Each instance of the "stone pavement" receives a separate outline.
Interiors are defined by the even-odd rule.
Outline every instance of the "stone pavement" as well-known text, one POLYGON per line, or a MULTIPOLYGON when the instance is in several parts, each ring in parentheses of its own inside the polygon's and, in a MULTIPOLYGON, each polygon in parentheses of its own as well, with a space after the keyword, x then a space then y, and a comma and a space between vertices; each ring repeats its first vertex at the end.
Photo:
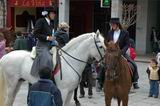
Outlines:
MULTIPOLYGON (((129 106, 160 106, 160 97, 156 99, 154 98, 150 98, 148 97, 149 87, 149 83, 148 78, 146 72, 146 68, 148 64, 149 59, 153 57, 146 57, 138 56, 140 57, 136 58, 137 63, 140 77, 139 81, 140 89, 136 90, 131 89, 133 93, 129 94, 129 106)), ((79 99, 81 103, 82 106, 105 106, 104 97, 104 96, 103 92, 96 93, 95 88, 93 88, 93 98, 91 99, 88 98, 88 95, 84 98, 79 99)), ((24 83, 21 89, 16 98, 16 100, 13 106, 26 106, 27 89, 27 83, 24 83)), ((117 106, 117 104, 116 100, 113 99, 112 102, 112 106, 117 106)), ((71 100, 72 104, 71 106, 75 106, 74 103, 73 99, 72 101, 71 100)), ((86 93, 87 95, 87 89, 85 89, 86 93)))

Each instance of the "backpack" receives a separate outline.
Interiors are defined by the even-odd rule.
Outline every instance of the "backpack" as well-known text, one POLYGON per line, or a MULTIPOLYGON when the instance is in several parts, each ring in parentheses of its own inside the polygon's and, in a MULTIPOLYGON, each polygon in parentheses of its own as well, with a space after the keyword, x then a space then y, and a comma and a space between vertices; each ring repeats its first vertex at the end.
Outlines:
POLYGON ((136 57, 136 53, 134 48, 133 47, 129 47, 127 51, 127 53, 131 58, 133 61, 136 57))
POLYGON ((53 96, 50 92, 40 91, 31 91, 29 101, 28 106, 56 106, 54 99, 54 94, 53 96))

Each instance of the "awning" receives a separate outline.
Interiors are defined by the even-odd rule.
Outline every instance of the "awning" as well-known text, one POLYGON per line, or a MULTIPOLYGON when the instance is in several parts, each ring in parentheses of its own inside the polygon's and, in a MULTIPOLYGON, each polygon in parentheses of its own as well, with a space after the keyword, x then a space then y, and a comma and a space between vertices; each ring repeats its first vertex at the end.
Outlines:
POLYGON ((53 5, 52 4, 52 0, 9 0, 10 6, 13 7, 45 7, 53 5))

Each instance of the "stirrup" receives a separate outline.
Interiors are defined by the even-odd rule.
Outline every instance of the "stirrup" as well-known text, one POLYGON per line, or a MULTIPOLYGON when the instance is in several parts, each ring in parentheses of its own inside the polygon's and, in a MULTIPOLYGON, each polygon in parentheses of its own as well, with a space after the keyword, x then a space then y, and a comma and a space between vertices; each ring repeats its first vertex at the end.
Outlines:
POLYGON ((32 51, 31 51, 30 55, 32 59, 35 59, 36 55, 36 47, 34 47, 36 46, 32 47, 32 51))

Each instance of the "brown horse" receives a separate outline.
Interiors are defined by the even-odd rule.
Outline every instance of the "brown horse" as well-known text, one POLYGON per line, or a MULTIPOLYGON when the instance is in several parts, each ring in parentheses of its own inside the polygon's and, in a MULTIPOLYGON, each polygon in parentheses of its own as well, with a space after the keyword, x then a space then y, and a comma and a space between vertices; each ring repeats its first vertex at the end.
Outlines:
POLYGON ((114 41, 109 41, 111 42, 105 43, 107 48, 105 55, 105 63, 106 67, 105 72, 105 80, 104 84, 105 100, 106 106, 111 106, 111 101, 113 97, 117 99, 118 103, 118 106, 120 106, 122 100, 122 105, 124 106, 128 106, 128 94, 130 90, 131 86, 131 81, 130 68, 128 64, 126 59, 121 55, 121 51, 118 44, 113 42, 114 41))

